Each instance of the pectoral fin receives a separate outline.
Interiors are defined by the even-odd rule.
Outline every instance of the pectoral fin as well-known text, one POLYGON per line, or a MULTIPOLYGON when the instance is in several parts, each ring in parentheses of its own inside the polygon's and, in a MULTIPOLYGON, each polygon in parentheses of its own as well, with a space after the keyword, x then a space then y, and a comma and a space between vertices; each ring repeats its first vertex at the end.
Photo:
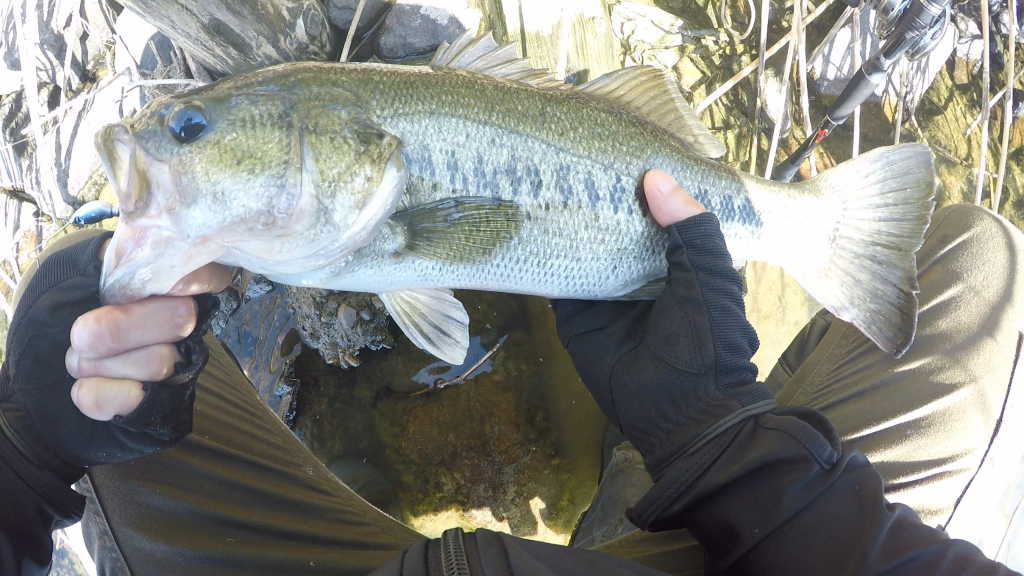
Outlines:
POLYGON ((409 289, 380 293, 379 296, 394 319, 409 339, 417 346, 443 360, 457 366, 464 362, 469 345, 469 317, 463 305, 447 289, 409 289))
POLYGON ((658 298, 664 291, 667 284, 667 278, 663 277, 648 282, 642 286, 618 298, 624 300, 653 300, 658 298))
POLYGON ((513 239, 522 221, 522 212, 516 203, 498 199, 475 197, 460 197, 446 199, 415 207, 396 213, 391 220, 404 228, 404 242, 401 248, 402 252, 451 264, 472 264, 482 262, 513 239))

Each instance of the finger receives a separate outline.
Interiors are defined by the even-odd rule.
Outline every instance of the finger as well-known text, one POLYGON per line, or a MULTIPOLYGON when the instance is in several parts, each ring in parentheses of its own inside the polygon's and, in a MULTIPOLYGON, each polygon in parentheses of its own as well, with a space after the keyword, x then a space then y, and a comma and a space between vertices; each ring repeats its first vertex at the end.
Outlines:
POLYGON ((98 377, 156 382, 161 381, 175 374, 175 364, 182 359, 176 347, 169 343, 163 343, 133 350, 111 357, 95 359, 83 358, 72 346, 66 353, 66 367, 69 374, 76 379, 98 377))
POLYGON ((210 263, 190 273, 180 280, 166 295, 181 296, 220 292, 231 284, 231 269, 223 264, 210 263))
POLYGON ((700 213, 707 212, 704 206, 683 190, 672 177, 660 170, 649 170, 644 177, 644 188, 650 211, 652 215, 661 226, 668 226, 700 213))
POLYGON ((124 305, 106 306, 88 312, 77 319, 71 329, 71 345, 82 358, 93 359, 113 357, 129 351, 157 344, 178 342, 192 332, 196 325, 197 307, 192 297, 155 296, 124 305))
POLYGON ((141 382, 133 380, 102 378, 82 378, 76 381, 71 390, 71 397, 74 403, 83 414, 95 420, 108 421, 117 416, 126 416, 136 409, 142 401, 145 395, 141 382))

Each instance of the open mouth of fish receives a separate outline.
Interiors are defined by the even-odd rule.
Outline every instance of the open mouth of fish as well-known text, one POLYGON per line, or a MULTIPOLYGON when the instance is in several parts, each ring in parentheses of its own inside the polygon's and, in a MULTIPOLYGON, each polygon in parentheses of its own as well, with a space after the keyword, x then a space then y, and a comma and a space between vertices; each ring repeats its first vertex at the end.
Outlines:
POLYGON ((217 242, 195 238, 187 239, 173 233, 169 214, 174 210, 165 200, 155 207, 156 199, 170 199, 171 204, 179 197, 174 192, 175 181, 167 164, 151 157, 137 144, 127 128, 121 124, 111 124, 100 129, 94 141, 104 169, 118 199, 121 217, 114 234, 105 252, 101 277, 101 300, 106 304, 123 304, 149 295, 166 293, 185 275, 216 259, 225 249, 217 242))

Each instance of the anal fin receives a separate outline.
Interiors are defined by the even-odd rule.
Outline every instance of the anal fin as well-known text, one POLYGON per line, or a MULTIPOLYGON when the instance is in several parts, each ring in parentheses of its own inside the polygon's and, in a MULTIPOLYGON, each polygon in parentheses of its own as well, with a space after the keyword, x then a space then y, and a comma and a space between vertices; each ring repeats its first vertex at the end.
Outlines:
POLYGON ((461 365, 465 359, 469 345, 469 316, 463 305, 455 298, 450 290, 442 289, 410 289, 380 293, 379 296, 396 322, 408 338, 418 347, 455 366, 461 365))

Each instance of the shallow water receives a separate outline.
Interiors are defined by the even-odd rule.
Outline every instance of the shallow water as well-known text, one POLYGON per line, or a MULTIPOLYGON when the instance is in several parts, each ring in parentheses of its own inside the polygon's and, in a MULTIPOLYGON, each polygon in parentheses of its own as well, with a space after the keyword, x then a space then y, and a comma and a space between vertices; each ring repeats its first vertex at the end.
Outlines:
POLYGON ((600 463, 600 452, 606 421, 580 381, 554 330, 554 316, 545 298, 463 291, 457 293, 470 313, 470 336, 479 343, 476 360, 502 340, 499 350, 463 382, 415 395, 437 379, 451 380, 467 372, 475 361, 454 370, 412 345, 399 330, 392 328, 397 344, 395 349, 361 353, 362 365, 353 371, 325 365, 315 351, 305 348, 295 364, 295 375, 300 381, 294 430, 325 464, 344 458, 364 459, 382 472, 398 493, 407 524, 431 536, 453 525, 499 529, 516 535, 566 543, 579 514, 588 506, 596 489, 600 463))

